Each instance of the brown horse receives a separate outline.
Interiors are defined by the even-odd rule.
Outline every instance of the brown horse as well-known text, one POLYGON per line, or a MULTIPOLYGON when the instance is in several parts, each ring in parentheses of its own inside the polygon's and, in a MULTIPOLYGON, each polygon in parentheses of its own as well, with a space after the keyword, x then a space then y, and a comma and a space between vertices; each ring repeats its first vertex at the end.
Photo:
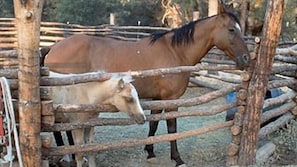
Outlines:
MULTIPOLYGON (((239 69, 245 68, 249 63, 249 55, 247 47, 241 35, 240 23, 234 15, 225 11, 224 7, 221 3, 218 15, 191 22, 179 28, 169 31, 152 35, 136 42, 122 41, 109 38, 88 36, 86 35, 75 35, 65 39, 53 45, 45 58, 45 64, 53 71, 64 73, 81 73, 93 71, 103 70, 107 72, 122 72, 132 70, 137 70, 154 69, 164 67, 172 67, 186 65, 195 65, 202 59, 213 46, 215 46, 223 51, 230 58, 235 61, 239 69)), ((147 98, 156 100, 165 99, 177 99, 185 92, 189 79, 189 73, 180 73, 182 74, 169 75, 157 77, 151 77, 140 79, 136 79, 133 83, 139 94, 140 98, 147 98)), ((177 148, 176 141, 171 141, 171 159, 175 160, 177 166, 185 164, 181 158, 177 148)), ((176 133, 176 119, 169 119, 167 122, 168 133, 176 133)), ((150 122, 149 136, 153 136, 157 129, 158 121, 150 122)), ((145 149, 148 153, 148 159, 156 157, 153 150, 153 145, 146 145, 145 149)), ((165 109, 165 112, 173 111, 177 111, 177 108, 165 109)), ((150 111, 154 114, 163 112, 162 111, 150 111)))

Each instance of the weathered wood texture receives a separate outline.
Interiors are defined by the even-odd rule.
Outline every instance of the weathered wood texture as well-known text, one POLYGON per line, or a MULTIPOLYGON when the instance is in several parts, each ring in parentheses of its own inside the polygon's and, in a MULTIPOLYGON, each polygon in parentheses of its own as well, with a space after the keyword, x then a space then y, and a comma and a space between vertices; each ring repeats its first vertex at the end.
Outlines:
POLYGON ((290 120, 294 119, 295 117, 292 113, 288 112, 287 113, 278 118, 277 120, 271 123, 270 123, 262 128, 260 129, 259 134, 259 139, 262 139, 267 136, 273 132, 274 132, 279 129, 281 128, 279 127, 283 127, 290 122, 290 120))
POLYGON ((266 144, 260 148, 258 150, 256 154, 256 158, 257 164, 263 164, 268 161, 268 158, 274 153, 276 149, 276 145, 271 142, 270 142, 266 144))
MULTIPOLYGON (((86 34, 96 36, 107 36, 122 40, 126 40, 135 41, 141 38, 149 36, 152 32, 157 31, 161 31, 170 30, 169 28, 163 27, 134 26, 115 26, 109 25, 89 26, 85 26, 74 24, 69 24, 54 22, 41 22, 40 33, 40 46, 42 47, 51 45, 71 35, 78 34, 86 34)), ((16 20, 12 18, 9 19, 5 18, 0 18, 0 48, 6 49, 17 48, 17 41, 16 24, 15 26, 16 20)))
MULTIPOLYGON (((284 48, 280 48, 276 50, 276 54, 284 54, 282 55, 287 54, 294 56, 297 56, 297 45, 296 44, 290 47, 284 48)), ((295 61, 292 62, 296 63, 296 57, 295 60, 295 61)), ((292 61, 293 60, 294 60, 293 58, 292 61)))
POLYGON ((42 163, 41 158, 41 141, 40 134, 41 124, 40 101, 39 78, 40 74, 39 69, 39 40, 40 26, 41 14, 44 1, 42 0, 36 0, 26 1, 14 0, 14 5, 18 36, 18 54, 19 70, 18 74, 19 84, 19 107, 20 121, 19 128, 20 144, 22 152, 23 162, 25 167, 40 167, 42 163))
MULTIPOLYGON (((118 126, 128 125, 135 124, 134 120, 130 118, 124 118, 126 119, 120 118, 95 118, 88 121, 78 122, 78 121, 74 123, 56 123, 55 125, 51 126, 43 126, 42 130, 46 132, 57 131, 62 131, 71 130, 79 128, 84 128, 92 126, 103 126, 107 125, 118 126)), ((223 105, 216 107, 210 109, 206 111, 204 110, 191 111, 187 111, 181 112, 175 111, 168 113, 155 114, 151 115, 147 115, 147 120, 145 121, 155 121, 176 118, 194 116, 206 116, 215 115, 219 113, 223 112, 236 106, 235 102, 229 104, 223 105)))
POLYGON ((249 1, 247 0, 242 0, 241 3, 240 9, 241 13, 240 22, 242 29, 242 35, 243 33, 243 36, 246 31, 247 26, 246 23, 248 15, 249 1))
POLYGON ((270 106, 280 104, 286 102, 288 100, 293 99, 296 95, 296 93, 292 91, 288 91, 290 92, 287 92, 277 97, 271 98, 268 99, 264 101, 263 108, 263 109, 270 106))
POLYGON ((287 103, 286 103, 276 108, 269 110, 262 114, 261 121, 261 123, 264 123, 273 118, 276 118, 281 115, 284 114, 289 111, 295 107, 296 107, 296 103, 292 101, 287 103))
POLYGON ((268 77, 270 73, 281 29, 282 20, 285 8, 285 0, 269 0, 268 3, 264 25, 262 35, 263 33, 263 38, 261 42, 254 71, 248 88, 247 111, 249 112, 245 112, 242 134, 241 135, 241 144, 239 154, 238 164, 241 166, 254 165, 256 162, 256 154, 258 138, 258 133, 260 126, 260 116, 267 87, 268 81, 268 77))
POLYGON ((48 149, 44 148, 43 149, 42 153, 46 156, 57 155, 63 155, 69 153, 83 152, 96 151, 100 151, 119 148, 137 146, 137 145, 141 145, 157 143, 166 141, 170 141, 184 138, 196 135, 202 134, 231 126, 232 125, 232 121, 227 121, 229 122, 220 123, 206 127, 201 128, 178 133, 162 135, 158 136, 144 138, 134 139, 129 139, 122 141, 112 142, 114 141, 104 143, 102 144, 89 144, 69 146, 62 146, 48 149))
MULTIPOLYGON (((206 65, 198 64, 195 66, 183 66, 167 68, 163 68, 147 70, 138 71, 122 72, 116 74, 119 75, 130 75, 134 78, 141 78, 155 76, 163 76, 169 74, 179 74, 183 72, 187 72, 203 70, 216 70, 214 71, 221 70, 228 70, 232 69, 235 70, 237 66, 224 65, 216 66, 212 66, 206 65)), ((108 79, 112 77, 113 73, 112 73, 93 72, 95 73, 89 74, 78 74, 75 76, 66 77, 62 78, 44 77, 42 77, 41 82, 40 84, 44 86, 50 86, 69 85, 86 82, 97 81, 103 81, 108 79)))

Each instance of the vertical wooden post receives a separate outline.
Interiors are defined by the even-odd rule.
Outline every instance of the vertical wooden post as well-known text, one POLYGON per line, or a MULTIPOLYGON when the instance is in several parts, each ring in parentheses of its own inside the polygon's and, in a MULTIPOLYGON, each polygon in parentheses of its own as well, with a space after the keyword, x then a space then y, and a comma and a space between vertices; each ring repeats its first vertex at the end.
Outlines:
POLYGON ((248 0, 242 0, 241 7, 240 6, 241 10, 241 15, 240 20, 242 31, 242 35, 246 34, 245 33, 246 27, 246 23, 248 16, 247 18, 248 8, 248 0))
POLYGON ((261 41, 259 51, 257 58, 255 67, 249 86, 248 91, 248 95, 246 111, 244 115, 243 126, 241 140, 241 144, 238 163, 241 166, 254 165, 258 139, 258 134, 260 126, 260 115, 261 113, 269 76, 270 74, 275 52, 277 46, 280 33, 281 29, 282 20, 285 8, 285 0, 269 0, 268 2, 265 20, 263 31, 263 38, 261 41))
POLYGON ((40 131, 41 127, 40 98, 39 81, 40 77, 39 56, 39 43, 41 14, 44 0, 14 0, 14 7, 17 27, 18 35, 18 54, 19 70, 18 74, 19 94, 19 129, 20 143, 24 165, 26 167, 41 167, 41 146, 40 131))
POLYGON ((114 13, 110 13, 110 25, 115 25, 115 14, 114 13))
POLYGON ((214 15, 218 14, 218 0, 209 0, 208 9, 208 15, 209 17, 214 15))

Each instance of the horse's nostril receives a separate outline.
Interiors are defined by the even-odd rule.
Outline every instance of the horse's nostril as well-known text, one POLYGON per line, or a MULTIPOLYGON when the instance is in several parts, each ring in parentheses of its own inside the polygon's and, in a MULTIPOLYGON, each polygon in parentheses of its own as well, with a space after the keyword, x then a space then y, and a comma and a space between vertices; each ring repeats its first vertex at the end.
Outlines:
POLYGON ((249 55, 248 54, 244 54, 243 56, 243 60, 246 62, 250 61, 249 60, 249 55))
POLYGON ((139 124, 144 124, 145 122, 145 120, 143 119, 139 120, 136 122, 139 124))
POLYGON ((138 115, 138 117, 137 115, 135 120, 137 124, 144 124, 146 120, 146 116, 144 115, 138 115))

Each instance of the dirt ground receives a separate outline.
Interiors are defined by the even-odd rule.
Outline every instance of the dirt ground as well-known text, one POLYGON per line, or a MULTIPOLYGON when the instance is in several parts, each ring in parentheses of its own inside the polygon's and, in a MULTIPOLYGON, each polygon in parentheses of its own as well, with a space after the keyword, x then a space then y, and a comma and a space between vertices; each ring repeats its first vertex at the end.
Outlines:
MULTIPOLYGON (((231 135, 229 129, 223 129, 221 130, 184 139, 178 140, 178 146, 181 157, 186 163, 187 167, 219 167, 226 166, 226 149, 231 141, 231 135)), ((170 160, 170 147, 169 142, 165 142, 155 144, 155 151, 157 158, 157 163, 148 163, 146 160, 147 153, 143 150, 144 146, 140 146, 99 152, 96 155, 97 166, 100 167, 171 167, 175 166, 175 162, 170 160)), ((260 166, 283 165, 297 165, 297 125, 296 120, 291 127, 282 131, 277 132, 272 136, 277 148, 276 154, 271 157, 269 164, 260 164, 260 166), (276 139, 279 136, 283 136, 276 139)), ((143 125, 117 126, 112 126, 96 127, 95 132, 95 141, 99 142, 121 140, 133 138, 146 138, 148 131, 148 122, 143 125)), ((186 131, 217 123, 225 121, 225 112, 214 116, 178 118, 178 132, 186 131)), ((208 109, 217 105, 221 105, 225 103, 225 98, 221 98, 198 107, 179 108, 179 112, 200 109, 208 109)), ((189 88, 183 98, 191 97, 200 95, 210 91, 209 89, 201 88, 189 88)), ((167 134, 166 121, 161 121, 158 128, 157 135, 163 134, 167 134)), ((100 117, 125 117, 125 115, 120 113, 105 113, 100 115, 100 117)), ((148 115, 150 113, 146 111, 148 115)))

